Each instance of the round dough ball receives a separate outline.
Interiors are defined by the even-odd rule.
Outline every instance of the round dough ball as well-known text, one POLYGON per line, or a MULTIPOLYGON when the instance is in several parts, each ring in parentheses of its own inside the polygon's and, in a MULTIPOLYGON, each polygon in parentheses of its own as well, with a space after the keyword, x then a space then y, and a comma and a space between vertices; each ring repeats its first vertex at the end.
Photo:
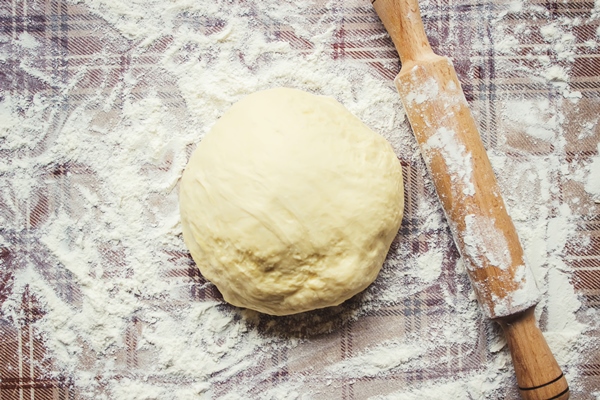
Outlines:
POLYGON ((403 211, 403 186, 401 165, 388 142, 370 129, 332 98, 313 95, 296 89, 278 88, 251 94, 232 106, 205 137, 192 155, 181 180, 180 205, 184 240, 203 275, 215 284, 229 303, 274 315, 286 315, 340 304, 365 288, 375 280, 400 225, 403 211))

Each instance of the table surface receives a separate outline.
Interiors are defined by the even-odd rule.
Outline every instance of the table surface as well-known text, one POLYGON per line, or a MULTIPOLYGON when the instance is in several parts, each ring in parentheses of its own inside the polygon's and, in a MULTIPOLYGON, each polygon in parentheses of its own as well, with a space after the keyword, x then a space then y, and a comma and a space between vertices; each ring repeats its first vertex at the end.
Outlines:
MULTIPOLYGON (((185 92, 197 71, 189 58, 198 54, 197 65, 214 56, 219 46, 240 46, 236 69, 245 55, 246 77, 262 65, 227 28, 226 10, 264 36, 265 49, 284 48, 282 58, 310 63, 311 57, 326 57, 362 79, 356 87, 340 84, 340 96, 361 97, 352 92, 372 84, 392 94, 393 80, 400 67, 394 47, 368 1, 308 1, 289 6, 289 16, 270 2, 155 2, 16 0, 0 2, 0 399, 153 398, 440 398, 519 398, 499 327, 480 316, 423 163, 414 145, 394 142, 395 132, 411 135, 400 108, 394 120, 381 125, 404 167, 406 208, 403 223, 378 280, 364 293, 337 307, 280 319, 226 306, 216 288, 202 277, 184 247, 177 225, 177 180, 199 137, 182 125, 197 124, 197 132, 204 132, 241 93, 217 91, 219 77, 203 77, 206 99, 185 92), (228 327, 214 333, 214 345, 225 350, 212 353, 204 331, 199 349, 212 357, 186 361, 163 361, 170 347, 151 343, 150 337, 186 339, 208 327, 202 315, 228 327), (110 175, 122 173, 148 178, 135 195, 119 197, 110 175), (192 328, 182 322, 183 332, 160 332, 151 315, 187 319, 191 310, 202 310, 192 328), (424 277, 415 272, 420 258, 436 246, 443 256, 437 277, 424 277), (170 130, 177 150, 138 155, 134 147, 167 137, 151 127, 170 130), (118 236, 137 229, 148 232, 143 254, 118 236), (130 293, 136 304, 117 315, 116 288, 130 293), (162 280, 155 293, 139 265, 145 263, 162 280), (195 46, 176 42, 184 29, 199 35, 195 46), (93 333, 86 311, 110 322, 93 333), (190 365, 214 362, 226 368, 206 367, 204 375, 190 371, 190 365), (134 170, 119 154, 128 145, 136 165, 134 170), (156 19, 156 36, 135 36, 156 19), (137 130, 130 119, 143 114, 147 124, 137 130), (101 300, 94 300, 91 289, 107 291, 101 300), (172 14, 166 25, 160 14, 169 6, 172 14), (85 252, 96 252, 99 258, 88 259, 85 252), (151 292, 134 293, 139 286, 151 292), (106 222, 112 212, 120 217, 106 222), (327 38, 317 36, 315 25, 327 38), (114 157, 105 151, 113 145, 114 157)), ((544 261, 534 263, 544 299, 538 308, 538 318, 570 381, 574 399, 593 399, 600 395, 600 199, 592 190, 600 140, 600 9, 597 2, 536 0, 507 2, 440 0, 420 3, 426 30, 435 53, 451 56, 519 232, 544 261), (532 178, 519 175, 532 170, 532 178)), ((319 86, 304 75, 295 82, 287 76, 280 82, 318 92, 319 86)), ((187 353, 186 342, 171 344, 178 355, 187 353)), ((360 116, 361 98, 350 105, 360 116)), ((269 82, 258 82, 255 88, 269 88, 269 82)), ((376 109, 364 106, 364 116, 376 109)))

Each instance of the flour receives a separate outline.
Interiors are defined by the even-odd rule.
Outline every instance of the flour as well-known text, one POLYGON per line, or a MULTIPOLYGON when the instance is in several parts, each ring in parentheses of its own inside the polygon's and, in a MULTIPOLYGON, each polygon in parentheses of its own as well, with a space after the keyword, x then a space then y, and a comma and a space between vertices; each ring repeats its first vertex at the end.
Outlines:
POLYGON ((446 162, 448 172, 451 176, 451 180, 456 184, 458 188, 463 187, 462 193, 466 196, 475 196, 475 188, 473 182, 473 172, 472 155, 466 149, 464 145, 457 141, 456 134, 443 127, 437 131, 428 139, 423 148, 425 149, 423 153, 424 156, 430 159, 434 156, 428 154, 433 150, 441 154, 446 162))
POLYGON ((585 190, 592 195, 595 202, 600 203, 600 144, 598 147, 598 155, 588 164, 587 168, 587 177, 585 181, 585 190))
POLYGON ((477 216, 473 214, 465 215, 465 227, 464 234, 465 250, 467 254, 470 254, 475 263, 467 265, 467 268, 482 268, 485 266, 480 258, 482 256, 488 260, 489 264, 497 267, 502 270, 507 270, 510 266, 511 262, 510 255, 510 250, 504 234, 495 227, 494 220, 481 216, 477 216))
POLYGON ((417 342, 401 343, 393 342, 383 343, 374 348, 366 350, 364 353, 326 368, 326 372, 332 376, 338 375, 347 378, 356 378, 374 376, 391 372, 400 368, 409 369, 413 367, 411 364, 419 359, 432 344, 425 342, 417 342))
MULTIPOLYGON (((342 21, 340 1, 322 5, 324 16, 314 16, 314 2, 242 1, 72 1, 68 4, 93 19, 103 50, 88 58, 79 55, 80 63, 65 79, 61 69, 40 65, 39 59, 54 59, 60 50, 38 35, 24 32, 0 43, 0 60, 16 59, 20 70, 49 89, 39 92, 3 91, 0 98, 0 151, 11 155, 0 162, 1 244, 15 254, 27 254, 16 269, 12 290, 2 305, 2 317, 17 326, 24 324, 22 294, 28 290, 45 311, 33 328, 43 339, 54 367, 44 372, 50 377, 67 376, 84 399, 336 398, 349 381, 388 379, 388 393, 377 398, 428 399, 451 398, 494 399, 515 383, 505 342, 490 322, 484 322, 462 263, 451 258, 451 236, 429 179, 424 179, 425 188, 415 187, 426 172, 392 81, 375 75, 370 67, 347 58, 335 60, 329 51, 342 21), (409 165, 407 183, 417 235, 399 238, 375 285, 344 308, 290 320, 269 319, 225 305, 217 298, 199 299, 189 293, 209 292, 212 286, 187 275, 186 250, 180 236, 177 183, 192 148, 231 104, 251 92, 276 86, 288 86, 335 97, 369 126, 387 138, 402 161, 409 165), (434 371, 446 364, 453 376, 398 383, 392 377, 434 371), (406 315, 396 315, 394 327, 381 319, 395 305, 433 301, 431 308, 406 306, 406 315), (337 342, 351 341, 353 353, 337 342)), ((567 242, 578 235, 575 211, 555 195, 556 176, 563 171, 565 145, 561 110, 544 98, 500 99, 505 133, 499 136, 499 146, 488 152, 543 297, 537 309, 547 339, 575 391, 580 377, 580 355, 591 347, 585 332, 598 325, 596 313, 583 314, 565 257, 567 242), (507 150, 515 131, 554 145, 555 151, 514 159, 507 150)), ((517 66, 528 79, 552 84, 558 94, 577 104, 578 94, 568 86, 575 45, 570 21, 542 27, 541 68, 517 66)), ((599 156, 594 156, 573 179, 598 200, 599 156)), ((501 16, 493 23, 494 34, 507 39, 498 47, 505 55, 515 51, 522 37, 532 34, 525 28, 507 37, 501 16)), ((548 10, 521 2, 511 2, 504 13, 548 10)), ((343 3, 344 10, 372 7, 357 0, 343 3)), ((499 68, 511 69, 508 61, 499 68)))
POLYGON ((417 268, 413 268, 411 271, 417 274, 417 277, 428 283, 434 282, 441 275, 444 253, 439 249, 432 248, 422 255, 417 258, 417 268))
MULTIPOLYGON (((522 131, 533 138, 546 141, 552 141, 556 137, 558 129, 557 117, 551 108, 548 99, 536 100, 538 101, 526 100, 512 101, 505 104, 503 111, 503 117, 511 122, 511 131, 515 132, 522 131), (512 122, 516 123, 513 126, 512 122)), ((561 73, 565 73, 563 69, 559 68, 561 73)), ((565 77, 564 81, 568 80, 565 77)))

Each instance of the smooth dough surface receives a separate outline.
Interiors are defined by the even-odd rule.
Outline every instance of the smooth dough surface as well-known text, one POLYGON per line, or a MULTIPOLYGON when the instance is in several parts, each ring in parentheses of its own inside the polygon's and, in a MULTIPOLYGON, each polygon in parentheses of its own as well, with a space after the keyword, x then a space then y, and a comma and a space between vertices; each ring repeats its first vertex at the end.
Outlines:
POLYGON ((403 186, 401 165, 390 145, 385 139, 371 130, 334 99, 293 89, 277 88, 251 94, 232 106, 205 137, 192 155, 182 178, 180 190, 180 206, 184 240, 203 275, 215 284, 229 303, 273 315, 286 315, 340 304, 365 288, 375 280, 400 225, 403 211, 403 186))

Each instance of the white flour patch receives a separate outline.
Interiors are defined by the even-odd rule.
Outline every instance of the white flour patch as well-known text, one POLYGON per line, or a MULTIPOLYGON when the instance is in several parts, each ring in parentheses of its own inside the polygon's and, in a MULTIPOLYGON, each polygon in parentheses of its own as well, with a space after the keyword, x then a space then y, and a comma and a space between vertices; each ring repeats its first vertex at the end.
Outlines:
POLYGON ((417 263, 416 276, 420 279, 428 283, 432 283, 440 276, 442 269, 442 265, 444 257, 443 252, 439 249, 430 249, 425 253, 417 257, 417 263))
POLYGON ((466 150, 465 146, 456 139, 456 135, 451 131, 443 127, 431 135, 424 146, 423 157, 431 159, 436 152, 442 155, 445 162, 446 169, 450 175, 452 181, 458 189, 462 189, 464 196, 473 196, 475 193, 475 188, 473 182, 473 172, 472 155, 466 150))
MULTIPOLYGON (((18 325, 23 315, 22 294, 29 289, 45 312, 35 325, 55 365, 49 376, 67 376, 84 399, 319 398, 320 391, 349 376, 358 381, 398 373, 415 374, 434 369, 438 363, 480 359, 481 353, 454 354, 455 350, 480 346, 486 363, 471 361, 478 371, 391 388, 386 398, 421 399, 458 398, 495 399, 515 384, 505 343, 483 321, 461 261, 449 266, 450 239, 443 213, 432 189, 409 186, 419 180, 408 174, 407 195, 414 204, 417 232, 400 238, 377 282, 343 316, 309 317, 319 327, 310 336, 282 330, 278 319, 265 321, 215 300, 196 300, 189 291, 210 291, 212 286, 186 275, 186 250, 180 236, 177 183, 192 148, 231 104, 254 91, 276 86, 288 86, 335 97, 373 129, 387 138, 402 161, 410 163, 406 173, 426 174, 392 81, 373 75, 369 66, 351 61, 350 57, 334 60, 329 51, 341 22, 334 2, 323 7, 327 17, 314 19, 314 2, 249 1, 243 2, 72 0, 69 5, 87 10, 107 23, 96 33, 115 48, 73 71, 66 82, 58 72, 37 63, 50 43, 29 33, 15 35, 8 50, 0 49, 0 61, 18 57, 19 68, 51 89, 34 95, 2 92, 0 99, 0 151, 12 154, 0 162, 1 244, 15 254, 40 252, 45 270, 32 259, 26 259, 16 272, 12 293, 2 305, 2 317, 18 325), (364 317, 374 310, 386 314, 388 305, 420 303, 430 289, 435 305, 409 308, 411 314, 394 316, 407 325, 428 321, 418 337, 404 333, 399 327, 381 327, 364 317), (348 358, 339 355, 339 342, 345 334, 363 345, 348 358), (31 212, 40 198, 48 198, 50 213, 37 223, 31 212), (366 329, 376 325, 378 330, 360 336, 339 322, 366 329), (14 244, 12 232, 32 241, 14 244), (311 381, 326 373, 333 383, 311 381), (255 389, 267 381, 273 385, 258 394, 255 389), (273 25, 286 27, 280 35, 270 30, 273 25), (67 162, 74 166, 63 174, 62 168, 67 162), (295 40, 308 44, 299 50, 295 40), (429 309, 433 315, 414 315, 429 309), (448 279, 449 268, 457 275, 448 279), (115 73, 123 76, 114 84, 115 73)), ((544 331, 575 391, 580 374, 578 357, 588 344, 584 334, 596 318, 581 319, 581 304, 570 280, 571 270, 563 261, 568 240, 578 235, 572 209, 559 203, 555 179, 563 171, 564 115, 546 99, 500 99, 504 125, 539 142, 552 143, 556 152, 514 158, 502 146, 490 150, 491 158, 533 272, 544 295, 537 312, 545 315, 544 331)), ((560 94, 578 102, 577 94, 567 90, 574 44, 568 23, 543 27, 538 66, 514 68, 528 80, 550 82, 560 94), (555 64, 544 52, 552 52, 563 64, 555 64)), ((518 51, 522 35, 532 34, 524 27, 507 37, 501 17, 493 22, 503 55, 518 51)), ((581 178, 588 193, 599 198, 599 158, 594 156, 581 178)), ((467 183, 471 172, 465 159, 456 158, 456 175, 467 183)), ((533 6, 513 1, 505 12, 529 12, 533 6)), ((437 93, 434 86, 412 98, 417 105, 437 93)), ((371 6, 355 0, 343 3, 348 9, 371 6)), ((507 131, 497 138, 500 146, 510 142, 507 131)), ((459 147, 452 155, 467 156, 459 147)), ((447 148, 446 142, 431 145, 447 148)))
POLYGON ((557 123, 557 118, 553 113, 548 100, 544 99, 536 101, 529 100, 513 101, 506 103, 503 110, 503 116, 508 120, 515 123, 514 125, 515 131, 523 131, 533 138, 540 139, 546 141, 552 141, 556 136, 558 128, 557 123))
POLYGON ((375 348, 367 350, 363 353, 338 363, 326 368, 326 373, 330 374, 333 376, 338 375, 347 378, 354 378, 374 376, 381 374, 387 373, 401 367, 406 368, 410 368, 409 363, 413 360, 418 361, 419 357, 423 355, 428 346, 424 343, 406 343, 391 342, 381 344, 375 348))
POLYGON ((585 190, 592 195, 595 202, 600 203, 600 143, 598 146, 598 154, 586 168, 587 172, 587 177, 585 181, 585 190))

